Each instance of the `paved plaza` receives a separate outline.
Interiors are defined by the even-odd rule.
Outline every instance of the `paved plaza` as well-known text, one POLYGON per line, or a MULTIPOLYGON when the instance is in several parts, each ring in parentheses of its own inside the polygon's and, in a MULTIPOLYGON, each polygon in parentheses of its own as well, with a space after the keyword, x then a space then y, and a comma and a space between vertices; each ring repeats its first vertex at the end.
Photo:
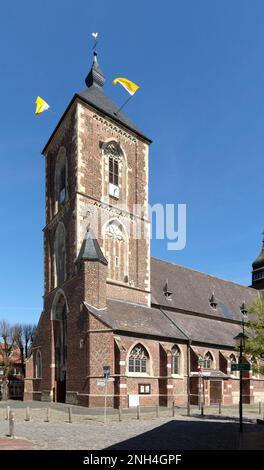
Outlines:
MULTIPOLYGON (((49 417, 49 422, 44 422, 47 418, 47 404, 36 402, 31 403, 15 402, 2 403, 0 405, 0 449, 44 449, 71 450, 77 449, 86 450, 106 449, 143 450, 170 449, 191 450, 254 449, 264 449, 264 426, 256 425, 257 410, 248 417, 244 426, 244 432, 242 438, 239 434, 237 420, 222 416, 212 415, 212 409, 210 416, 201 417, 194 413, 195 416, 189 417, 178 411, 174 417, 171 416, 171 410, 160 410, 160 417, 156 417, 156 408, 141 413, 141 420, 137 419, 135 410, 124 413, 120 423, 116 410, 108 410, 107 423, 104 423, 103 410, 91 410, 80 407, 72 407, 72 423, 69 423, 68 406, 60 404, 50 404, 49 417), (15 433, 16 439, 10 439, 6 437, 8 433, 8 422, 5 417, 8 404, 15 413, 15 433), (30 406, 30 421, 26 421, 26 406, 30 406)), ((222 409, 222 413, 228 411, 222 409)))

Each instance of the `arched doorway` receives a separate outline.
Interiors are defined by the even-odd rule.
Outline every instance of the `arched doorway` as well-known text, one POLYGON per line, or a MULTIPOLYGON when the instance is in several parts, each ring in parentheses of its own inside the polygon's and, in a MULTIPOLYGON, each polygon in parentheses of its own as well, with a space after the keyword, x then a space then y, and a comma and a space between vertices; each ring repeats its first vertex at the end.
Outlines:
POLYGON ((66 299, 63 293, 58 293, 55 299, 54 305, 52 309, 53 335, 54 352, 55 368, 55 374, 54 378, 55 382, 55 390, 54 399, 56 402, 60 402, 64 403, 66 398, 66 389, 67 367, 67 308, 66 299))

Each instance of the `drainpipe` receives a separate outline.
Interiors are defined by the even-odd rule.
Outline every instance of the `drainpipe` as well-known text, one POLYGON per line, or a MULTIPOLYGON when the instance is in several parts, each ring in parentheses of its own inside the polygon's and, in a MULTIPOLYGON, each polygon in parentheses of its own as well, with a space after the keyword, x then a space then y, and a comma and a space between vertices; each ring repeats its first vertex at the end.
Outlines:
POLYGON ((180 328, 163 310, 160 306, 160 310, 163 315, 187 338, 187 416, 190 416, 190 348, 192 343, 192 339, 185 333, 185 331, 180 328))

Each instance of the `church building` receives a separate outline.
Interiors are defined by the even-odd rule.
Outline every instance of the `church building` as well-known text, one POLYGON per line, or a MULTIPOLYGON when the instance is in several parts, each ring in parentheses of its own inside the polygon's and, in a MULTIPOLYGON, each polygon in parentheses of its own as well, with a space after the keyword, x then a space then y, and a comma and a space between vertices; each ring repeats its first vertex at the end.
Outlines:
MULTIPOLYGON (((264 248, 253 264, 252 287, 247 287, 151 257, 150 252, 150 224, 148 218, 148 158, 151 141, 106 95, 103 89, 105 78, 99 66, 95 50, 92 67, 85 81, 86 90, 75 94, 43 150, 46 163, 46 220, 44 230, 44 308, 40 317, 31 355, 27 361, 24 394, 24 400, 56 401, 93 407, 103 407, 105 391, 102 379, 105 371, 110 370, 107 385, 107 407, 159 405, 163 406, 196 404, 202 396, 206 404, 219 403, 230 404, 239 402, 239 373, 231 370, 231 364, 239 362, 234 337, 241 333, 243 316, 259 290, 264 289, 264 248)), ((264 377, 246 371, 243 382, 243 399, 247 404, 264 400, 264 377)))

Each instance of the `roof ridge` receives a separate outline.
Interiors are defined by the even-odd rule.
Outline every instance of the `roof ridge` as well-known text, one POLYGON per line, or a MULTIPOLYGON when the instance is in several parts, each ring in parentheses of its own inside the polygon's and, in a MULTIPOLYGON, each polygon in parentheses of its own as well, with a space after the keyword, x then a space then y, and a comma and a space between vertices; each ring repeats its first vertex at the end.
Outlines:
POLYGON ((178 267, 184 270, 191 271, 192 271, 198 274, 211 278, 216 279, 229 284, 233 284, 237 286, 242 287, 246 289, 250 289, 252 292, 256 290, 252 288, 252 287, 237 283, 237 282, 230 280, 225 279, 218 276, 214 276, 214 275, 203 272, 193 268, 188 267, 165 260, 151 256, 152 259, 163 262, 163 263, 170 264, 170 265, 178 267))

